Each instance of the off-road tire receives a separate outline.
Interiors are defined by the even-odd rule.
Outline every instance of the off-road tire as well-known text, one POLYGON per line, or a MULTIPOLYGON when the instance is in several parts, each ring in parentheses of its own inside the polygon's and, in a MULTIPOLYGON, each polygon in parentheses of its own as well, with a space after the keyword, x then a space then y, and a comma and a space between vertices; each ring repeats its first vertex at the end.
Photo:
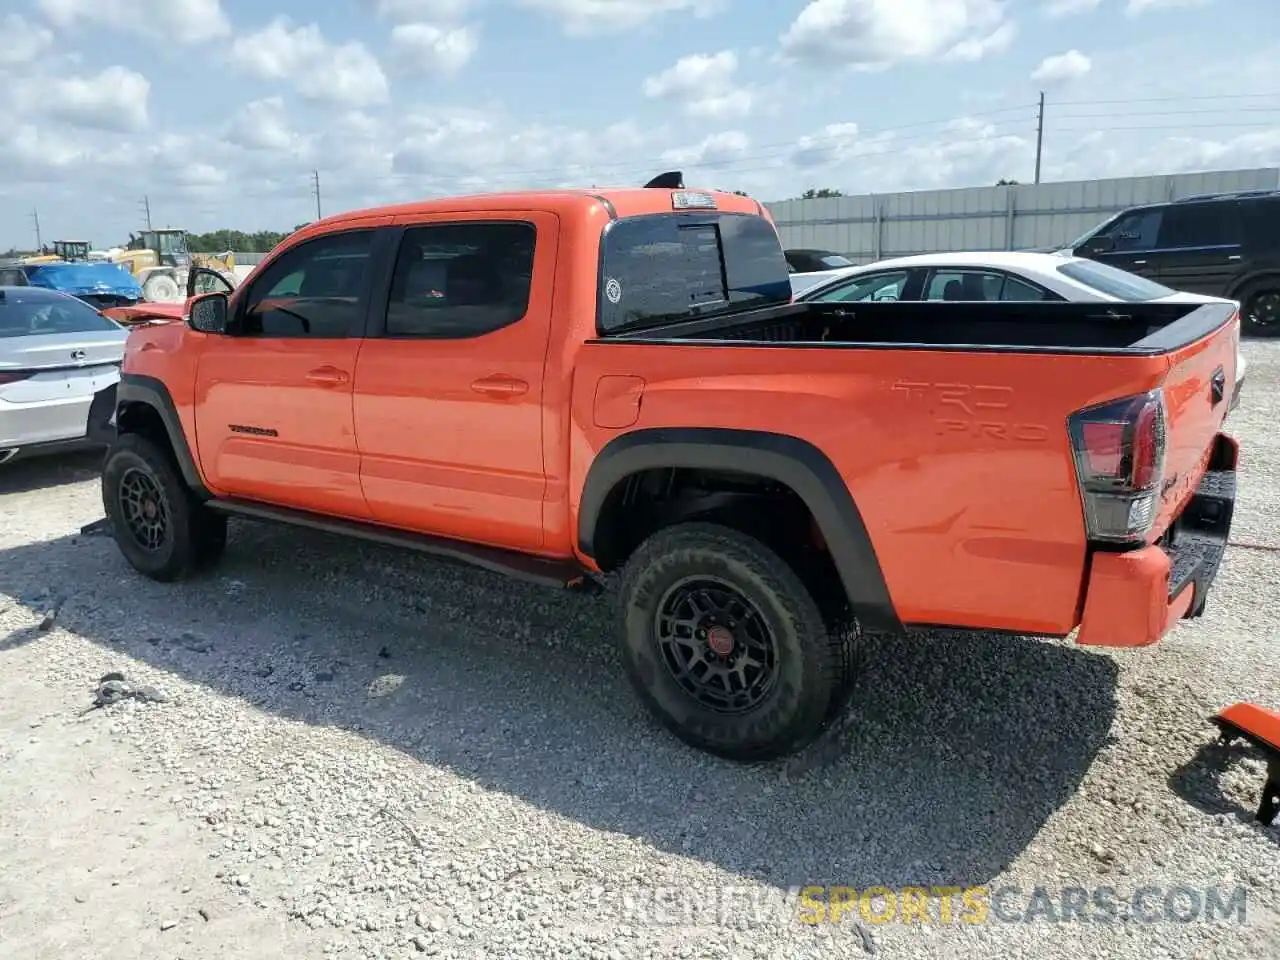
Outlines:
POLYGON ((793 569, 760 541, 729 527, 693 521, 661 530, 642 543, 625 565, 619 583, 618 610, 623 664, 642 701, 665 727, 689 745, 732 760, 750 762, 771 760, 796 752, 817 738, 830 718, 832 702, 839 695, 843 682, 842 639, 829 636, 820 608, 793 569), (756 607, 771 633, 778 652, 775 679, 762 700, 746 713, 724 715, 706 706, 680 687, 664 663, 655 625, 662 596, 682 579, 707 574, 731 586, 756 607))
POLYGON ((106 455, 102 475, 103 507, 116 543, 128 562, 141 573, 154 580, 168 582, 180 580, 214 564, 224 552, 227 538, 227 517, 209 510, 198 502, 186 485, 170 452, 142 435, 125 433, 116 438, 106 455), (164 509, 166 519, 162 542, 154 549, 147 549, 132 533, 121 498, 121 483, 134 471, 152 479, 164 509))
POLYGON ((175 279, 167 274, 154 274, 147 277, 142 286, 144 297, 148 302, 175 302, 182 297, 183 291, 175 279))
POLYGON ((1270 280, 1246 289, 1240 299, 1242 305, 1241 312, 1241 333, 1246 336, 1262 338, 1272 338, 1280 336, 1280 317, 1268 323, 1259 323, 1254 319, 1260 304, 1267 298, 1280 298, 1280 282, 1270 280))

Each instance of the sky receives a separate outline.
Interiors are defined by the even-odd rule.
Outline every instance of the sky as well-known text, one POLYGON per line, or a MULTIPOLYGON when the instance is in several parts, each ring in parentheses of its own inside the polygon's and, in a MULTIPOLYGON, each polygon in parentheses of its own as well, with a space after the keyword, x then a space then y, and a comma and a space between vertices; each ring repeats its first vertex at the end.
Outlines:
POLYGON ((436 0, 6 0, 0 7, 0 85, 9 101, 0 138, 0 249, 33 247, 37 213, 43 240, 79 239, 105 249, 142 227, 148 206, 154 225, 189 229, 288 230, 317 216, 316 179, 322 214, 423 197, 511 188, 640 184, 661 171, 681 169, 690 185, 744 190, 767 203, 823 186, 858 193, 989 185, 1000 179, 1033 180, 1039 95, 1045 93, 1042 177, 1048 181, 1280 165, 1280 4, 1271 0, 436 0))

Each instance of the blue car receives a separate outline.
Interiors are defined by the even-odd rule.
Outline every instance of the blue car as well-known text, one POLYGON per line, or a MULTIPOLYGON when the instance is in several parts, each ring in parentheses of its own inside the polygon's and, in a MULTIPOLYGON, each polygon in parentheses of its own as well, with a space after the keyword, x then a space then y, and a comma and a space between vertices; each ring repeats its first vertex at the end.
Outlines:
POLYGON ((131 306, 142 300, 143 295, 141 286, 129 271, 118 264, 102 261, 75 261, 26 264, 22 266, 28 284, 69 294, 100 310, 112 307, 131 306))

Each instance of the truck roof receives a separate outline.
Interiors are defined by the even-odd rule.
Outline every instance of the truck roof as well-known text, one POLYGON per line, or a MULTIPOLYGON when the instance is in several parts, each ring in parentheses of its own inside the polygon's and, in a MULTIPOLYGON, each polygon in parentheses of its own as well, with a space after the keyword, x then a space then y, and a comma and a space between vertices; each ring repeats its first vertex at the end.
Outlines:
POLYGON ((650 187, 604 187, 498 192, 436 198, 348 211, 323 218, 308 225, 305 230, 320 226, 332 227, 347 222, 378 216, 424 215, 443 213, 526 210, 546 210, 556 212, 584 211, 597 203, 611 206, 619 217, 664 213, 675 210, 672 194, 692 192, 714 196, 717 210, 725 212, 767 215, 763 205, 752 198, 726 192, 693 187, 678 190, 650 187))

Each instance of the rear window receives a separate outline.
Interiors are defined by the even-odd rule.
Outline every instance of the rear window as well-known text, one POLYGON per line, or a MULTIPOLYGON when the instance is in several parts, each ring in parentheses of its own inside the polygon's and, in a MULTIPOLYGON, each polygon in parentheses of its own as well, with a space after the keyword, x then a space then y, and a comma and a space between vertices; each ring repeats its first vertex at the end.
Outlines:
POLYGON ((26 299, 20 294, 10 293, 0 297, 0 338, 71 333, 84 333, 119 329, 118 325, 88 305, 74 298, 40 299, 26 299))
POLYGON ((1086 259, 1079 259, 1066 262, 1057 268, 1061 274, 1098 292, 1128 302, 1145 302, 1168 296, 1174 293, 1172 289, 1129 272, 1098 262, 1086 259))
POLYGON ((598 329, 602 335, 680 320, 727 314, 761 306, 790 303, 792 294, 789 271, 776 232, 766 219, 752 214, 654 214, 616 221, 607 226, 602 240, 603 248, 600 279, 598 329))

